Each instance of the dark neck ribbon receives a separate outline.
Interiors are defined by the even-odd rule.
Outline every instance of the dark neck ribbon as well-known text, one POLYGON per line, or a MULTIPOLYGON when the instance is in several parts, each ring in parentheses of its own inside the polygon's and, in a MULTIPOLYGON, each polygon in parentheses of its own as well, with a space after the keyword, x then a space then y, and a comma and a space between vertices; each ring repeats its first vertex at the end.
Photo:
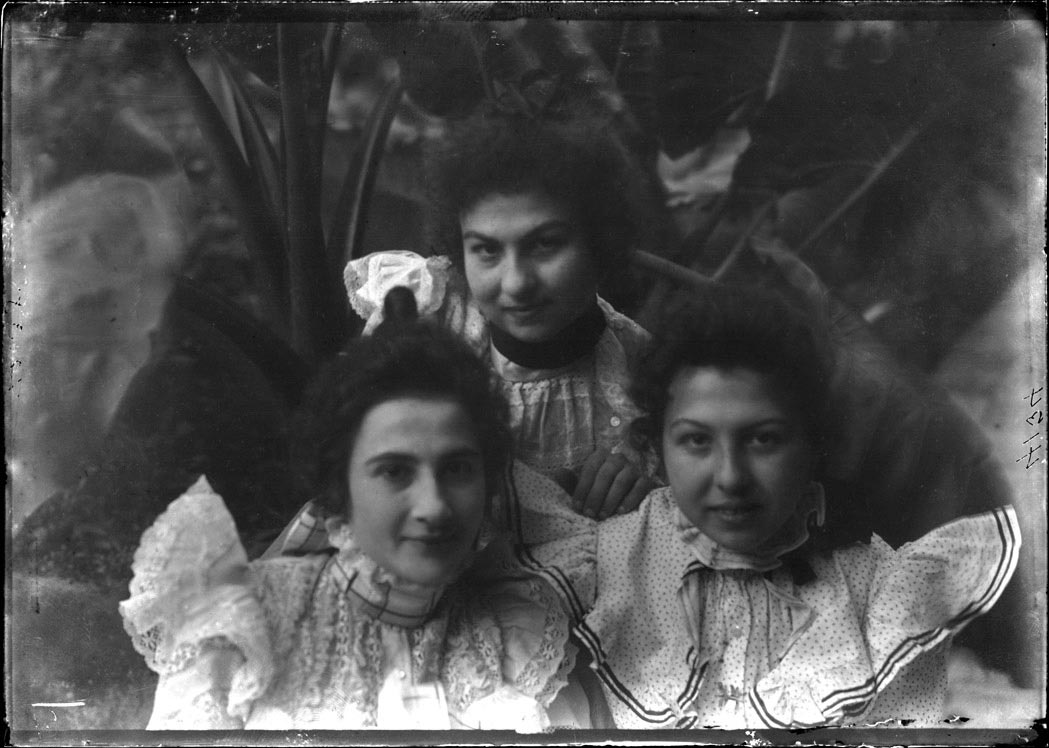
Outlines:
POLYGON ((494 325, 490 326, 492 344, 499 353, 515 364, 530 369, 555 369, 565 366, 591 353, 607 326, 605 315, 595 301, 591 307, 551 339, 539 342, 530 342, 519 340, 494 325))

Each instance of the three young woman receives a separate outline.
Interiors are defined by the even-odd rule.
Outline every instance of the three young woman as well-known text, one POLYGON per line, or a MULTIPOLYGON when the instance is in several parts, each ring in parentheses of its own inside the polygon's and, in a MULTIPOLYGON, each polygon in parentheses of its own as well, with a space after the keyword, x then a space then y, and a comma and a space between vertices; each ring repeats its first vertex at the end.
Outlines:
POLYGON ((1008 509, 952 523, 897 551, 872 534, 871 520, 844 496, 825 497, 820 486, 830 357, 806 319, 761 294, 712 290, 706 303, 677 311, 644 361, 648 335, 596 295, 607 269, 621 265, 640 231, 633 195, 641 181, 614 140, 580 125, 511 117, 465 122, 433 163, 438 232, 451 257, 388 253, 352 262, 345 272, 350 301, 372 332, 322 380, 319 409, 321 512, 305 511, 283 535, 275 550, 309 555, 247 563, 222 505, 204 484, 175 503, 144 538, 125 618, 148 660, 162 674, 152 726, 349 727, 544 726, 544 712, 572 661, 566 654, 567 624, 550 589, 514 566, 498 541, 483 549, 488 535, 509 526, 523 544, 520 556, 555 588, 591 658, 617 727, 807 726, 886 716, 934 720, 943 694, 945 644, 952 634, 995 602, 1016 563, 1015 520, 1008 509), (384 322, 383 305, 396 286, 407 286, 420 309, 452 334, 384 322), (508 496, 492 501, 510 442, 516 457, 537 471, 515 469, 508 496), (497 426, 505 401, 509 406, 509 436, 497 426), (670 486, 655 487, 657 454, 670 486), (630 394, 630 369, 640 378, 630 394))

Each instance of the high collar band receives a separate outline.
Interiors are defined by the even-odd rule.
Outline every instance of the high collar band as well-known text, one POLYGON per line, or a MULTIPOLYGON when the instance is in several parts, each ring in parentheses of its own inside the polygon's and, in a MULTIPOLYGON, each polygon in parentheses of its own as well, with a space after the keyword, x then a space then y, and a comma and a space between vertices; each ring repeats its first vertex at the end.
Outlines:
POLYGON ((689 520, 679 508, 676 512, 678 530, 683 541, 691 550, 701 565, 716 570, 744 569, 759 572, 768 572, 783 565, 781 557, 805 544, 810 537, 809 528, 810 519, 814 517, 820 522, 825 510, 825 500, 822 489, 818 484, 814 484, 804 493, 794 512, 777 532, 759 547, 746 552, 732 550, 720 544, 705 534, 689 520))
POLYGON ((333 557, 332 562, 335 580, 344 594, 352 594, 357 598, 366 614, 384 623, 403 628, 415 628, 426 622, 438 604, 446 587, 425 587, 406 583, 384 570, 363 553, 343 550, 333 557))

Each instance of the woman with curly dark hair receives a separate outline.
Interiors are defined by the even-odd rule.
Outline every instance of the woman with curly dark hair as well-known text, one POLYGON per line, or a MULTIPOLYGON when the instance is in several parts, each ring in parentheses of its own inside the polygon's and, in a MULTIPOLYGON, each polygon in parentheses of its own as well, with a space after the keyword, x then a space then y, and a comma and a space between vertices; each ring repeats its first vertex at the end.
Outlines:
POLYGON ((516 457, 570 489, 577 510, 602 518, 634 509, 652 485, 645 462, 626 444, 626 426, 639 413, 627 393, 629 368, 648 334, 598 296, 598 288, 615 273, 623 271, 649 222, 647 180, 610 125, 581 115, 557 116, 492 110, 453 124, 446 139, 430 153, 427 171, 435 255, 425 259, 408 252, 382 253, 351 262, 344 275, 353 308, 373 326, 381 319, 381 295, 392 285, 405 284, 414 290, 421 309, 464 337, 492 367, 510 407, 516 457))
POLYGON ((554 517, 536 482, 520 491, 524 531, 534 542, 526 559, 559 587, 618 727, 796 728, 903 720, 930 727, 941 723, 946 689, 946 660, 952 636, 995 604, 1015 569, 1020 545, 1015 511, 1007 506, 952 521, 895 550, 872 530, 874 522, 850 496, 825 493, 823 483, 830 391, 830 347, 812 320, 776 295, 751 289, 712 286, 702 299, 672 309, 638 372, 634 399, 649 415, 637 422, 638 436, 659 453, 669 484, 650 493, 637 511, 599 524, 565 511, 554 517))
POLYGON ((358 340, 323 371, 306 397, 301 441, 305 479, 325 511, 311 515, 325 540, 320 550, 248 563, 229 513, 203 477, 147 529, 135 557, 131 597, 120 606, 136 647, 159 676, 150 729, 432 729, 469 728, 541 730, 548 726, 547 709, 572 662, 566 658, 567 620, 552 588, 520 568, 491 522, 510 452, 505 406, 485 367, 455 335, 429 324, 388 320, 377 334, 358 340))

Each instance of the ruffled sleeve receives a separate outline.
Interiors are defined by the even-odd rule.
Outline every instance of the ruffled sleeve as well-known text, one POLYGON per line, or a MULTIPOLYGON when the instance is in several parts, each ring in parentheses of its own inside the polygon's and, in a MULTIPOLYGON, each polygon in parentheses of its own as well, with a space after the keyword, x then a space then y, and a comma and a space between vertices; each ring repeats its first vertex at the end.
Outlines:
POLYGON ((526 568, 544 578, 556 592, 573 625, 577 624, 593 606, 596 594, 597 564, 597 522, 570 509, 570 498, 555 482, 516 460, 510 473, 508 506, 518 559, 526 568))
POLYGON ((953 521, 900 548, 887 563, 878 565, 871 588, 866 615, 867 641, 879 691, 919 655, 946 641, 979 615, 987 613, 998 600, 1016 568, 1021 543, 1015 509, 1004 507, 990 512, 953 521))
POLYGON ((145 533, 135 554, 129 599, 119 603, 126 630, 149 667, 160 675, 150 729, 227 728, 242 726, 254 701, 267 689, 274 672, 264 614, 253 590, 247 558, 228 510, 203 476, 185 494, 171 504, 145 533))
POLYGON ((596 424, 597 443, 610 446, 613 452, 621 452, 644 470, 649 477, 656 477, 657 460, 654 455, 639 454, 631 445, 628 438, 630 424, 643 414, 628 393, 633 367, 651 338, 649 333, 634 321, 617 311, 600 297, 598 303, 606 317, 609 334, 602 335, 595 349, 595 373, 596 383, 609 410, 610 418, 596 424))
POLYGON ((815 588, 824 583, 829 590, 814 606, 820 613, 807 640, 799 642, 781 664, 753 688, 748 699, 760 722, 771 727, 801 727, 866 721, 877 711, 875 702, 883 695, 891 698, 895 718, 937 719, 941 705, 945 648, 951 637, 976 617, 992 609, 1015 570, 1021 541, 1014 509, 1009 507, 953 521, 894 551, 876 536, 869 547, 861 546, 837 555, 837 565, 854 567, 833 583, 820 579, 815 588), (870 562, 869 573, 854 573, 863 561, 870 562))

